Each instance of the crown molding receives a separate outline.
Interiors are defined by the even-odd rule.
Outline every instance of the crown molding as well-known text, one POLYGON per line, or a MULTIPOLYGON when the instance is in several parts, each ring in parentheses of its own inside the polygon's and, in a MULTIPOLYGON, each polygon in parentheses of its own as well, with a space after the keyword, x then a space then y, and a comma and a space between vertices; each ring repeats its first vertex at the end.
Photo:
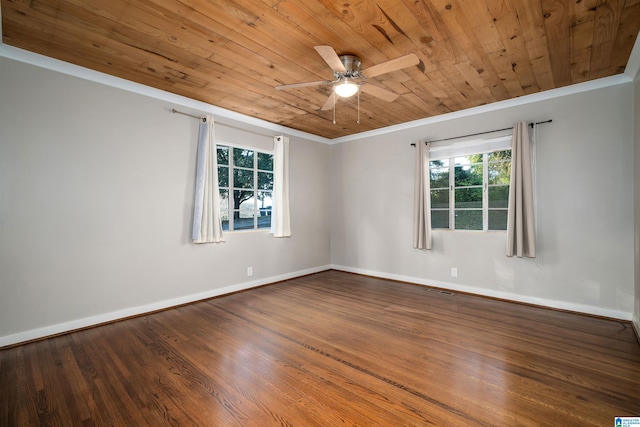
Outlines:
POLYGON ((633 81, 627 75, 623 74, 617 75, 536 93, 467 109, 439 115, 387 127, 375 130, 333 139, 329 140, 329 144, 335 144, 368 138, 434 124, 494 111, 498 111, 518 106, 565 96, 628 83, 633 81))

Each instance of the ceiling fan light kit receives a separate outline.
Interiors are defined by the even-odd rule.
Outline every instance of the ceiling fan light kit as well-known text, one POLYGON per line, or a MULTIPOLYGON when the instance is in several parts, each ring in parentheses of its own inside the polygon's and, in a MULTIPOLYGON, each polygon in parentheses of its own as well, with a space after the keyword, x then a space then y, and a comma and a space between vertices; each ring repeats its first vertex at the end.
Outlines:
POLYGON ((345 81, 336 85, 334 88, 335 93, 339 96, 345 98, 351 97, 357 93, 359 88, 358 84, 353 82, 346 78, 345 81))
MULTIPOLYGON (((397 98, 398 94, 365 82, 366 79, 412 66, 420 63, 419 58, 413 53, 378 64, 361 71, 361 61, 356 55, 338 55, 331 46, 315 46, 315 49, 331 69, 335 80, 331 81, 327 80, 275 86, 275 90, 283 90, 310 86, 333 85, 333 90, 326 103, 322 106, 320 110, 334 109, 334 117, 336 96, 347 98, 359 93, 362 85, 362 91, 380 99, 390 102, 397 98)), ((358 99, 358 111, 359 109, 359 97, 358 99)))

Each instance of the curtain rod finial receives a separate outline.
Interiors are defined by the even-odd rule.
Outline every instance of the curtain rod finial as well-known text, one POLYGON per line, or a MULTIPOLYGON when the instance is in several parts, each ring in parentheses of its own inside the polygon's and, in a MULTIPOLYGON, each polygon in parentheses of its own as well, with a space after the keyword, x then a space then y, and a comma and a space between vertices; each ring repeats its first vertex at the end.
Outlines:
POLYGON ((536 125, 550 123, 552 122, 552 119, 550 119, 548 120, 539 122, 535 122, 529 123, 529 126, 532 128, 536 125))

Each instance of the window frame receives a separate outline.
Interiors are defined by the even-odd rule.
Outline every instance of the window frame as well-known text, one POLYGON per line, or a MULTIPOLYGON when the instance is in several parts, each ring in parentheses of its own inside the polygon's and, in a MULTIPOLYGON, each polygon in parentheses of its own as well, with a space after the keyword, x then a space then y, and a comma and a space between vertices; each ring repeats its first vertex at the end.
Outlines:
MULTIPOLYGON (((229 233, 244 232, 252 232, 271 231, 271 220, 268 226, 264 227, 259 227, 259 220, 261 215, 261 211, 258 194, 263 193, 269 193, 273 200, 273 182, 274 170, 269 170, 259 169, 259 154, 266 154, 271 156, 271 163, 273 168, 273 161, 274 151, 261 149, 222 141, 216 143, 216 156, 219 148, 227 148, 229 153, 228 158, 228 164, 224 165, 217 164, 219 175, 220 167, 227 168, 227 186, 220 186, 220 176, 218 176, 218 182, 220 199, 224 200, 223 195, 223 191, 227 191, 227 206, 226 210, 221 209, 221 218, 226 212, 228 227, 225 229, 223 225, 223 231, 229 233), (242 191, 253 191, 252 197, 254 201, 253 208, 253 228, 235 229, 235 213, 236 211, 233 200, 233 192, 237 190, 242 191), (253 151, 253 167, 249 168, 244 166, 235 166, 234 161, 234 149, 253 151), (253 187, 249 188, 235 187, 235 169, 240 170, 252 170, 253 187), (260 172, 272 174, 271 190, 261 190, 258 185, 260 172)), ((272 218, 272 205, 266 216, 272 218)))
MULTIPOLYGON (((507 207, 489 207, 489 188, 510 187, 511 183, 509 178, 509 184, 491 184, 489 181, 489 164, 506 163, 506 160, 490 161, 489 158, 492 153, 507 151, 511 152, 511 148, 501 148, 488 151, 456 155, 449 157, 430 160, 429 170, 431 179, 432 162, 446 160, 448 163, 448 187, 430 187, 430 198, 433 191, 437 191, 448 190, 448 207, 430 208, 431 218, 434 211, 448 211, 448 227, 433 227, 433 221, 430 225, 433 230, 467 231, 476 232, 506 232, 506 225, 504 229, 489 229, 489 213, 492 211, 504 211, 508 212, 508 203, 509 191, 507 191, 507 207), (456 158, 468 157, 474 155, 482 155, 482 161, 474 164, 482 164, 482 185, 464 186, 456 187, 455 180, 456 158), (468 188, 482 188, 482 208, 456 208, 455 194, 456 189, 465 189, 468 188), (456 228, 456 211, 482 211, 482 229, 472 229, 456 228)), ((508 161, 511 162, 511 155, 508 161)))

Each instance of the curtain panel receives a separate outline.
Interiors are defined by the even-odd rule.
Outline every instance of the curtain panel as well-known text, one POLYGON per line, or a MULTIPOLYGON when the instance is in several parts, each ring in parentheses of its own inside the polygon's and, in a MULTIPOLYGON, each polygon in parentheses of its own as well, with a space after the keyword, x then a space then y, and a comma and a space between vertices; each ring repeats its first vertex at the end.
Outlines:
POLYGON ((289 138, 284 136, 274 136, 274 176, 273 199, 271 231, 274 237, 291 237, 289 198, 289 138))
POLYGON ((431 214, 430 191, 430 143, 423 141, 419 141, 416 145, 415 172, 414 181, 414 213, 413 236, 413 247, 417 249, 426 250, 430 250, 432 246, 431 231, 431 214))
POLYGON ((536 258, 536 244, 534 211, 531 148, 528 123, 521 122, 514 125, 512 139, 512 160, 508 208, 506 256, 511 256, 536 258))
POLYGON ((224 241, 220 213, 220 199, 217 169, 217 155, 215 137, 215 124, 212 116, 207 115, 204 122, 200 124, 198 140, 196 174, 196 181, 192 237, 193 243, 218 243, 224 241))

